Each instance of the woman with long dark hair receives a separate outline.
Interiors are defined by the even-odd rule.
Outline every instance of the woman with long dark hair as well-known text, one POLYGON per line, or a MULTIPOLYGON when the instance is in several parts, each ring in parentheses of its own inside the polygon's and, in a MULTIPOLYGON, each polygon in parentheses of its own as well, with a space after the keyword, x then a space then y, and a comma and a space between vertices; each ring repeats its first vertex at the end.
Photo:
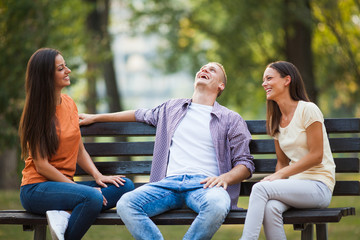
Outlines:
POLYGON ((81 239, 101 211, 113 208, 124 193, 134 188, 132 181, 122 176, 104 176, 97 169, 84 147, 81 137, 79 126, 79 120, 77 108, 73 100, 68 95, 60 93, 63 88, 70 85, 70 70, 60 52, 54 49, 43 48, 36 51, 31 57, 27 65, 25 89, 26 93, 25 103, 20 123, 19 130, 22 152, 22 156, 25 160, 25 167, 22 172, 23 176, 21 186, 20 197, 22 205, 27 211, 39 214, 46 214, 53 239, 81 239), (73 178, 76 168, 76 163, 96 181, 74 182, 73 178))
POLYGON ((274 138, 277 160, 276 171, 253 186, 249 201, 249 205, 245 222, 242 240, 258 239, 262 223, 267 240, 279 240, 286 239, 283 224, 282 213, 291 207, 300 208, 326 208, 330 203, 335 183, 335 167, 324 123, 324 118, 319 108, 308 99, 302 78, 298 70, 293 64, 283 61, 278 61, 268 65, 264 73, 262 85, 266 91, 267 107, 266 125, 268 134, 274 138))

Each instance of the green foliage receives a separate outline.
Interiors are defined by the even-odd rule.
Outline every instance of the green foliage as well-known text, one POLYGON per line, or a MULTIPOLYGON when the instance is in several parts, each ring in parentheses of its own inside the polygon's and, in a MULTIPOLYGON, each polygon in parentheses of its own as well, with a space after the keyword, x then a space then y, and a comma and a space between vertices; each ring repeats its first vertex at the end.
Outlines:
MULTIPOLYGON (((45 0, 39 1, 17 0, 2 0, 0 3, 0 50, 1 54, 0 59, 0 122, 0 150, 13 146, 17 140, 17 129, 23 105, 24 97, 24 86, 26 67, 27 62, 33 52, 42 47, 50 47, 55 48, 61 51, 65 57, 70 56, 74 56, 84 49, 81 48, 84 37, 82 31, 83 23, 87 9, 86 5, 79 1, 63 0, 45 0)), ((70 58, 67 64, 76 63, 76 61, 70 58)))
MULTIPOLYGON (((219 100, 224 104, 238 111, 248 118, 264 118, 265 95, 261 86, 263 70, 269 62, 277 60, 286 60, 284 24, 289 21, 285 16, 285 0, 264 1, 190 0, 185 1, 173 0, 164 1, 152 0, 132 1, 128 0, 128 4, 132 12, 132 28, 134 33, 160 34, 165 40, 159 50, 162 59, 156 59, 158 66, 171 72, 185 69, 194 74, 201 65, 209 61, 217 61, 222 63, 226 68, 229 80, 227 89, 219 100)), ((310 1, 313 18, 304 18, 301 11, 293 11, 297 18, 302 19, 305 23, 314 25, 313 40, 314 70, 316 78, 316 84, 320 91, 321 106, 325 109, 326 116, 352 116, 360 114, 359 100, 359 72, 360 54, 356 51, 359 47, 360 22, 359 17, 359 5, 357 1, 349 0, 340 1, 315 0, 310 1), (328 106, 327 102, 334 99, 334 104, 328 106)), ((289 1, 289 7, 294 6, 289 1)))
POLYGON ((276 41, 283 38, 284 32, 278 27, 281 23, 281 18, 272 16, 281 16, 280 1, 255 1, 207 1, 203 0, 195 1, 181 1, 171 0, 166 2, 147 0, 141 4, 137 1, 128 1, 133 13, 132 24, 134 31, 143 31, 162 35, 166 41, 159 50, 164 58, 155 60, 160 62, 159 66, 169 71, 186 70, 192 73, 198 71, 199 67, 209 61, 216 61, 221 63, 225 66, 229 81, 227 87, 219 101, 249 117, 256 117, 264 113, 264 94, 261 87, 262 73, 267 63, 276 59, 284 59, 282 47, 283 41, 276 41))
POLYGON ((329 1, 320 0, 322 1, 313 1, 312 7, 315 20, 315 28, 313 45, 313 49, 316 57, 315 61, 316 77, 318 81, 318 85, 323 95, 323 102, 322 107, 336 116, 360 116, 360 107, 359 103, 360 99, 359 89, 360 85, 360 54, 358 50, 360 46, 360 4, 357 0, 329 1))
MULTIPOLYGON (((161 56, 153 64, 170 72, 184 70, 194 74, 200 66, 210 61, 219 61, 225 66, 229 80, 227 89, 220 98, 220 102, 239 112, 248 119, 265 117, 265 95, 261 86, 263 69, 270 61, 286 59, 285 48, 285 31, 283 26, 286 21, 284 11, 285 0, 266 1, 214 0, 126 0, 132 15, 132 34, 156 34, 161 36, 163 41, 159 50, 161 56)), ((102 62, 112 55, 108 52, 97 48, 107 44, 108 38, 94 39, 86 30, 88 13, 94 8, 94 1, 50 0, 29 1, 25 0, 0 0, 0 7, 0 137, 0 150, 14 145, 17 140, 17 129, 24 98, 24 81, 27 61, 33 52, 40 47, 51 47, 60 49, 73 71, 72 80, 76 80, 76 68, 84 61, 102 62), (98 54, 92 52, 92 45, 98 54)), ((320 106, 327 117, 348 116, 359 116, 360 52, 360 7, 359 2, 354 0, 311 0, 313 32, 312 48, 314 57, 314 69, 316 84, 320 94, 320 106)))

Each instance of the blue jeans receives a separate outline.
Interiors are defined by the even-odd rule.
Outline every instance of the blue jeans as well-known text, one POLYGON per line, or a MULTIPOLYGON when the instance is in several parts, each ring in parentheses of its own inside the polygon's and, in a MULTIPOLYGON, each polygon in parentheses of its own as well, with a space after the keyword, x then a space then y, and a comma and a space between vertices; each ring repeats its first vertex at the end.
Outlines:
POLYGON ((109 183, 107 188, 101 188, 95 181, 77 182, 78 184, 48 181, 46 182, 31 184, 22 186, 20 192, 20 198, 22 205, 27 211, 38 214, 44 214, 49 210, 67 210, 72 211, 68 226, 65 235, 65 239, 81 239, 93 223, 100 212, 115 207, 116 203, 124 193, 134 189, 134 185, 132 181, 126 178, 126 181, 123 186, 117 187, 109 183), (107 206, 103 206, 103 196, 108 200, 107 206), (93 187, 100 187, 102 192, 96 189, 93 187))
POLYGON ((161 232, 149 217, 157 215, 172 209, 179 209, 186 205, 198 214, 185 235, 183 239, 188 239, 192 240, 199 239, 210 239, 222 224, 230 209, 230 198, 226 190, 221 187, 216 187, 204 189, 200 181, 206 178, 206 176, 200 175, 179 175, 167 177, 158 182, 146 184, 134 190, 123 195, 117 204, 117 212, 128 229, 135 239, 163 239, 161 232))

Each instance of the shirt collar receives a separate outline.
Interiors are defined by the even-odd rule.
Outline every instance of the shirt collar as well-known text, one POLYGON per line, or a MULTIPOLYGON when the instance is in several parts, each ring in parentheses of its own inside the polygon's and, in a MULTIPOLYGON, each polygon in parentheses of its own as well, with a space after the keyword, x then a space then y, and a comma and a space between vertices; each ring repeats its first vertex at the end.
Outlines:
MULTIPOLYGON (((215 100, 211 114, 217 116, 215 117, 219 118, 221 114, 221 108, 222 106, 216 101, 215 100)), ((184 109, 187 109, 192 101, 192 99, 186 99, 182 106, 183 106, 184 109)))
POLYGON ((220 116, 222 112, 221 110, 222 106, 216 101, 215 100, 213 108, 212 113, 213 114, 218 118, 220 118, 220 116))
POLYGON ((185 99, 185 101, 182 106, 184 109, 187 109, 192 101, 192 99, 185 99))

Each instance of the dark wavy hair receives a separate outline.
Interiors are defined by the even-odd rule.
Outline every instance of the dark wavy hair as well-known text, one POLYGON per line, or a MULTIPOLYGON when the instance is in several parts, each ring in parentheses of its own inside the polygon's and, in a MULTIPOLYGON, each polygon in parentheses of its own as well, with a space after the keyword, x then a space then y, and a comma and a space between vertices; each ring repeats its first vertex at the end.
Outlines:
POLYGON ((44 158, 46 157, 51 158, 57 151, 59 144, 56 128, 57 120, 55 114, 56 110, 55 87, 54 77, 55 75, 55 59, 58 54, 62 54, 58 50, 47 48, 41 48, 34 53, 29 60, 27 66, 25 84, 26 98, 19 126, 19 131, 22 153, 22 157, 26 158, 31 154, 33 158, 41 157, 44 158))
MULTIPOLYGON (((304 84, 303 80, 299 71, 296 66, 289 62, 283 61, 279 61, 268 64, 267 68, 271 68, 277 71, 280 75, 283 78, 290 75, 291 80, 289 88, 290 95, 293 100, 297 101, 302 100, 308 102, 310 101, 307 94, 304 84)), ((266 126, 267 132, 270 136, 273 136, 279 132, 279 128, 281 117, 281 112, 278 105, 275 101, 271 100, 267 100, 266 126)))

